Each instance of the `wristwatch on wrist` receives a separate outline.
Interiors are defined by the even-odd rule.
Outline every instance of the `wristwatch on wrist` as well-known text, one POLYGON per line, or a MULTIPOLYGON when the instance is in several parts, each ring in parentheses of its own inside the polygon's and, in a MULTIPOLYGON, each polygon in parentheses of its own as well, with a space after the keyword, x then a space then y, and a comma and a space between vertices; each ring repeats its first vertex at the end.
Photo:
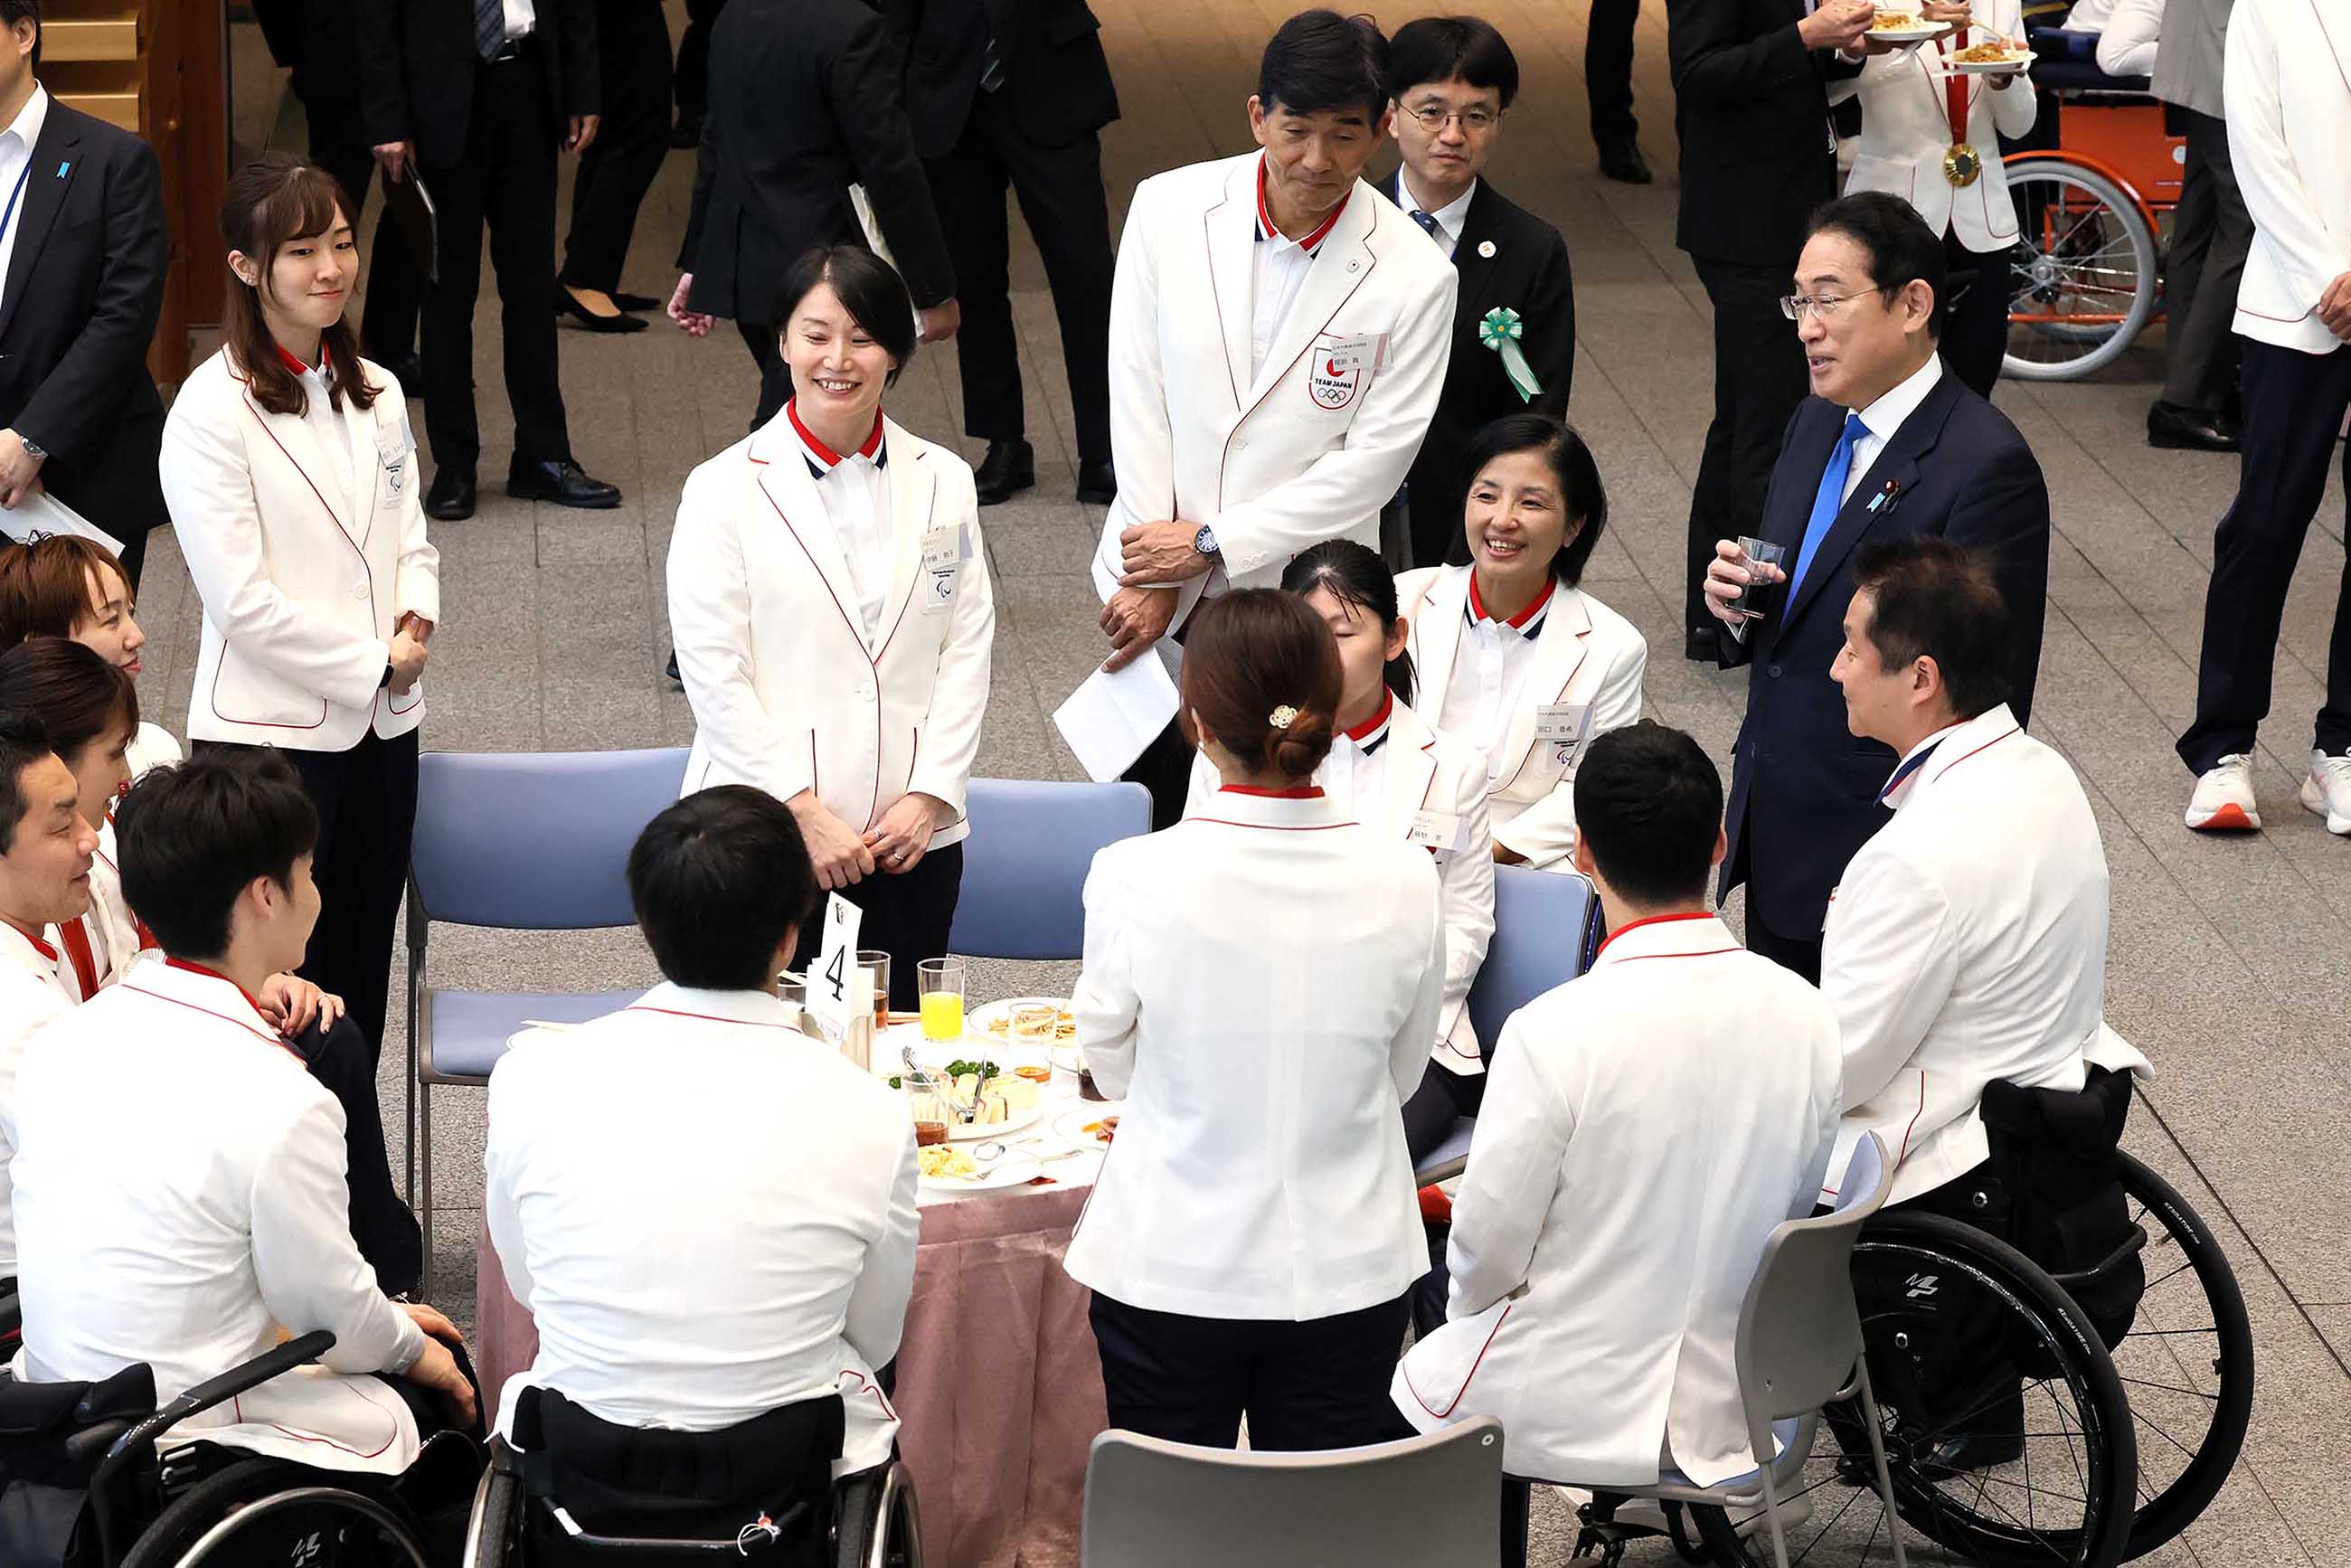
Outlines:
POLYGON ((50 455, 47 450, 31 439, 18 433, 21 444, 27 455, 37 460, 46 461, 50 455))
POLYGON ((1219 545, 1210 525, 1203 525, 1197 530, 1195 537, 1194 547, 1196 552, 1205 556, 1214 556, 1219 552, 1219 545))

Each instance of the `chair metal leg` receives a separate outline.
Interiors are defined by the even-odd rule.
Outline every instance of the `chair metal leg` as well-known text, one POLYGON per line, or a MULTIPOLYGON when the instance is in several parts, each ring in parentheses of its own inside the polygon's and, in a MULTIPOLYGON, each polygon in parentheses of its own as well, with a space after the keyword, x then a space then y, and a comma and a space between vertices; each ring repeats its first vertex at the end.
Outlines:
POLYGON ((1856 1381, 1879 1492, 1886 1512, 1895 1568, 1907 1568, 1907 1560, 1900 1536, 1900 1521, 1891 1483, 1889 1468, 1883 1445, 1882 1426, 1865 1360, 1856 1366, 1856 1381))
POLYGON ((419 1212, 423 1252, 419 1291, 420 1296, 430 1301, 434 1258, 432 1171, 433 1156, 429 1084, 420 1079, 414 1082, 421 1146, 421 1192, 423 1206, 419 1212))
POLYGON ((1774 1459, 1767 1459, 1761 1469, 1764 1500, 1775 1561, 1776 1568, 1790 1568, 1782 1522, 1780 1519, 1777 1489, 1773 1475, 1773 1463, 1774 1459))

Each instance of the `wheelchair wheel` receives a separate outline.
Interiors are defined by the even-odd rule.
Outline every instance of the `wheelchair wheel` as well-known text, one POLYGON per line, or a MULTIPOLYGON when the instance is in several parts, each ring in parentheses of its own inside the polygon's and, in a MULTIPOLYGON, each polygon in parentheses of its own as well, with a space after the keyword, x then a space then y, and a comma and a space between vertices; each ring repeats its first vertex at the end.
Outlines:
MULTIPOLYGON (((2132 1517, 2136 1453, 2127 1403, 2113 1366, 2082 1310, 2046 1275, 2006 1244, 1951 1219, 1895 1210, 1870 1219, 1856 1243, 1853 1270, 1897 1517, 1889 1519, 1880 1499, 1857 1400, 1825 1411, 1802 1472, 1782 1491, 1781 1518, 1790 1562, 1841 1567, 1890 1563, 1897 1530, 1910 1563, 2014 1568, 2110 1568, 2123 1558, 2132 1517)), ((1773 1558, 1759 1490, 1747 1509, 1692 1508, 1713 1560, 1728 1568, 1771 1568, 1773 1558)))
POLYGON ((2235 1277, 2210 1230, 2168 1182, 2127 1154, 2118 1155, 2132 1220, 2146 1230, 2149 1240, 2141 1257, 2148 1281, 2131 1328, 2111 1354, 2129 1401, 2141 1455, 2137 1511, 2126 1555, 2138 1558, 2178 1535, 2210 1502, 2236 1461, 2248 1425, 2255 1380, 2252 1338, 2243 1300, 2235 1277))
POLYGON ((841 1483, 835 1498, 834 1560, 837 1568, 924 1568, 915 1495, 910 1473, 902 1462, 893 1460, 887 1465, 850 1477, 841 1483))
POLYGON ((478 1484, 467 1528, 462 1568, 504 1568, 514 1557, 520 1520, 520 1490, 516 1476, 503 1465, 495 1462, 485 1468, 478 1484))
POLYGON ((2105 174, 2060 156, 2036 154, 2011 160, 2005 168, 2022 230, 2016 247, 2005 374, 2027 380, 2071 380, 2093 374, 2123 354, 2153 316, 2160 284, 2158 237, 2128 192, 2105 174))
POLYGON ((273 1458, 238 1461, 198 1482, 169 1504, 123 1559, 122 1568, 239 1568, 256 1563, 285 1563, 289 1568, 432 1568, 413 1524, 400 1509, 366 1490, 323 1481, 320 1473, 273 1458))

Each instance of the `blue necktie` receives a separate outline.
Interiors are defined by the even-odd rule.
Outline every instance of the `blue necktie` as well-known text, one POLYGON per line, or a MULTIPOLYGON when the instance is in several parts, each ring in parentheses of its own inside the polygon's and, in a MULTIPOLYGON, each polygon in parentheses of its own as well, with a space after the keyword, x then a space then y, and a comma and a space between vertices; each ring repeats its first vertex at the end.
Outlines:
POLYGON ((1410 213, 1411 219, 1434 239, 1443 244, 1437 221, 1431 214, 1418 210, 1415 210, 1410 213))
POLYGON ((1843 505, 1844 488, 1857 442, 1870 432, 1857 413, 1849 413, 1837 444, 1829 457, 1819 485, 1787 590, 1792 600, 1843 505))

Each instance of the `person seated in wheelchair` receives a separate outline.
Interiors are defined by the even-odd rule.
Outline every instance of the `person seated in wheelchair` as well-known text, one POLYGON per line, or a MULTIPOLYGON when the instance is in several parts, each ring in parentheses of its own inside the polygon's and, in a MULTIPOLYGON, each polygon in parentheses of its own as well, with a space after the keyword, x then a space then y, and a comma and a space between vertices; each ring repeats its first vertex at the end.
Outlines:
POLYGON ((1709 873, 1725 855, 1720 775, 1692 737, 1646 720, 1592 740, 1575 781, 1575 867, 1595 884, 1609 935, 1585 974, 1525 1005, 1505 1024, 1452 1218, 1448 1322, 1411 1347, 1391 1384, 1395 1406, 1422 1433, 1483 1413, 1504 1421, 1503 1563, 1525 1561, 1527 1478, 1601 1489, 1653 1484, 1667 1465, 1708 1486, 1755 1469, 1733 1358, 1741 1305, 1769 1236, 1781 1222, 1808 1215, 1831 1149, 1839 1107, 1839 1047, 1834 1015, 1802 977, 1743 949, 1707 904, 1709 873))
POLYGON ((491 1074, 485 1202, 489 1230, 514 1296, 537 1320, 537 1359, 505 1386, 496 1428, 521 1456, 523 1486, 600 1533, 731 1539, 763 1510, 779 1524, 796 1503, 803 1546, 822 1541, 831 1481, 889 1461, 897 1421, 880 1373, 896 1354, 912 1285, 917 1224, 914 1129, 902 1098, 823 1042, 803 1036, 774 989, 818 896, 812 864, 791 810, 761 789, 732 784, 689 794, 654 817, 633 846, 626 867, 633 910, 664 981, 628 1008, 575 1030, 523 1034, 491 1074))
POLYGON ((62 1012, 25 1044, 9 1118, 24 1343, 10 1370, 20 1383, 102 1381, 143 1363, 162 1402, 269 1350, 284 1337, 330 1330, 336 1341, 321 1359, 183 1422, 171 1435, 327 1470, 394 1476, 405 1472, 433 1432, 475 1426, 476 1396, 455 1353, 457 1333, 439 1312, 387 1299, 349 1229, 342 1116, 333 1097, 308 1072, 254 998, 266 977, 298 967, 320 904, 309 870, 319 818, 293 769, 272 752, 206 756, 149 772, 122 800, 116 816, 122 888, 162 946, 92 999, 62 1012))

